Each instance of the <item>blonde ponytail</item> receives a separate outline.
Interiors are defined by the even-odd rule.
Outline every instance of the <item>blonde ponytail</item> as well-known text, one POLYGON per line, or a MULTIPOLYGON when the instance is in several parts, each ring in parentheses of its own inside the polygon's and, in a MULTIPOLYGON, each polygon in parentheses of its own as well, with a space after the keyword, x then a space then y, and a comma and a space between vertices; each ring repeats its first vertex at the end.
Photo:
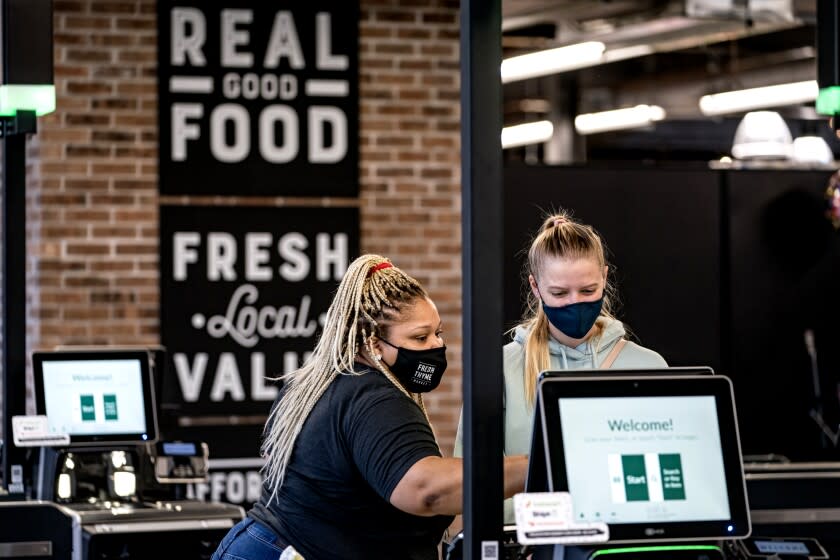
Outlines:
MULTIPOLYGON (((607 265, 603 242, 593 228, 576 222, 566 213, 561 212, 547 217, 530 245, 528 252, 528 268, 524 272, 525 278, 531 275, 538 280, 546 262, 550 258, 570 259, 592 258, 603 268, 607 265)), ((549 347, 550 335, 548 320, 542 308, 541 302, 529 287, 527 295, 527 310, 521 322, 513 330, 519 327, 528 331, 524 342, 525 362, 523 383, 527 403, 532 405, 536 397, 536 384, 539 374, 551 367, 549 347)), ((617 297, 612 283, 607 278, 604 288, 604 301, 601 315, 596 322, 597 331, 592 342, 597 344, 596 348, 600 348, 602 327, 606 319, 614 319, 613 307, 617 297)))

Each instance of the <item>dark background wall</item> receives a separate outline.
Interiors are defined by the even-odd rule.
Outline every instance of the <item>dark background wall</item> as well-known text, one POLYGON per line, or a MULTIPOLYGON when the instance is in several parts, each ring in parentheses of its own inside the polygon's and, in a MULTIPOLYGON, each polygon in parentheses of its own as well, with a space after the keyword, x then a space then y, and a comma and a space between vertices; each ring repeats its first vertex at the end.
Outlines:
POLYGON ((546 212, 563 207, 578 219, 595 227, 605 240, 623 305, 619 315, 630 327, 638 342, 661 353, 671 366, 708 365, 734 380, 744 454, 782 453, 794 459, 834 458, 836 446, 823 436, 808 412, 816 407, 811 364, 804 340, 805 329, 814 331, 823 398, 821 406, 829 424, 838 427, 838 352, 835 339, 840 333, 833 323, 839 306, 831 300, 840 270, 837 235, 825 217, 823 196, 829 172, 812 170, 714 170, 704 165, 674 169, 626 165, 621 167, 507 167, 505 171, 506 198, 505 231, 505 311, 507 324, 513 325, 523 312, 522 274, 527 274, 525 248, 546 212))

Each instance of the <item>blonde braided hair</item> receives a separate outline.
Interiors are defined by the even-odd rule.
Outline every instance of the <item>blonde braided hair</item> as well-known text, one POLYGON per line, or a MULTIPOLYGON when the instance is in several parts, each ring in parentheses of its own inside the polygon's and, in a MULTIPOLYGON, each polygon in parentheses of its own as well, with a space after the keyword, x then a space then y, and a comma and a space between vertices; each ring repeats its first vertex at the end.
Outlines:
POLYGON ((279 377, 284 383, 281 399, 269 414, 260 453, 268 459, 262 470, 272 491, 269 501, 275 499, 284 479, 297 437, 314 406, 338 375, 361 375, 353 370, 356 359, 363 351, 366 358, 405 395, 420 407, 428 422, 428 414, 420 394, 409 393, 395 377, 373 350, 373 337, 387 338, 389 323, 399 319, 400 312, 413 304, 419 298, 428 298, 427 294, 419 282, 381 256, 371 254, 361 256, 351 263, 338 287, 333 300, 328 310, 321 335, 309 360, 299 369, 279 377))

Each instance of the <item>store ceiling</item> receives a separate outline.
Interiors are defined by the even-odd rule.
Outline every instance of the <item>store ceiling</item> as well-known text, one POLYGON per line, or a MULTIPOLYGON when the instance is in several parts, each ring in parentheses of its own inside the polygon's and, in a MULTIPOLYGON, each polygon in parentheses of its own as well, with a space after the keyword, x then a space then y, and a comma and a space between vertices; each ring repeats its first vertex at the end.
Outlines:
MULTIPOLYGON (((670 120, 710 121, 700 113, 697 103, 701 95, 729 90, 816 79, 816 0, 751 0, 751 6, 765 5, 786 6, 786 11, 743 13, 748 0, 732 0, 735 8, 725 13, 709 14, 709 7, 727 3, 720 0, 503 0, 503 45, 504 57, 586 41, 602 41, 608 52, 627 53, 612 61, 561 74, 509 83, 504 86, 505 124, 534 120, 550 112, 570 115, 642 104, 655 104, 666 108, 670 120)), ((796 118, 818 118, 811 106, 785 108, 787 113, 796 118)))
MULTIPOLYGON (((816 0, 766 0, 752 3, 753 9, 760 4, 784 6, 781 10, 757 10, 749 13, 738 5, 747 5, 745 0, 503 0, 503 30, 510 33, 540 26, 554 26, 556 30, 553 40, 565 43, 597 39, 613 44, 630 42, 698 38, 704 38, 709 42, 718 41, 730 35, 736 37, 750 32, 743 19, 751 19, 755 25, 752 31, 759 32, 772 29, 772 23, 784 23, 784 19, 813 22, 816 11, 816 0), (732 9, 722 10, 713 7, 728 3, 735 5, 732 9)), ((514 42, 507 37, 506 44, 513 46, 514 42)), ((788 21, 792 25, 798 22, 788 21)))

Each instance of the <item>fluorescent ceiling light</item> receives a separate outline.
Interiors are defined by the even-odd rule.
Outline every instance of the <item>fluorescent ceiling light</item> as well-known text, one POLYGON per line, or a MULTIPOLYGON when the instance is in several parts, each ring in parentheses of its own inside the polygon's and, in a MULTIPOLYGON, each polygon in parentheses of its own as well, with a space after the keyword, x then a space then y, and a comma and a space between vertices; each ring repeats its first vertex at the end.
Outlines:
POLYGON ((631 46, 618 48, 612 48, 604 53, 602 60, 600 62, 604 64, 644 56, 655 53, 653 46, 646 44, 640 44, 631 46))
POLYGON ((633 107, 579 115, 575 117, 575 128, 579 134, 590 134, 615 130, 642 127, 665 118, 666 112, 662 107, 654 105, 638 105, 633 107))
POLYGON ((530 144, 546 142, 552 137, 553 131, 553 124, 547 120, 542 120, 503 128, 501 135, 502 148, 504 149, 522 146, 530 144))
POLYGON ((757 109, 798 104, 815 101, 819 93, 819 88, 816 80, 806 81, 740 90, 702 96, 699 101, 699 106, 702 113, 709 116, 737 112, 743 112, 757 109))
POLYGON ((604 42, 591 41, 535 52, 502 60, 501 69, 502 82, 505 83, 548 75, 589 66, 601 60, 605 49, 604 42))

